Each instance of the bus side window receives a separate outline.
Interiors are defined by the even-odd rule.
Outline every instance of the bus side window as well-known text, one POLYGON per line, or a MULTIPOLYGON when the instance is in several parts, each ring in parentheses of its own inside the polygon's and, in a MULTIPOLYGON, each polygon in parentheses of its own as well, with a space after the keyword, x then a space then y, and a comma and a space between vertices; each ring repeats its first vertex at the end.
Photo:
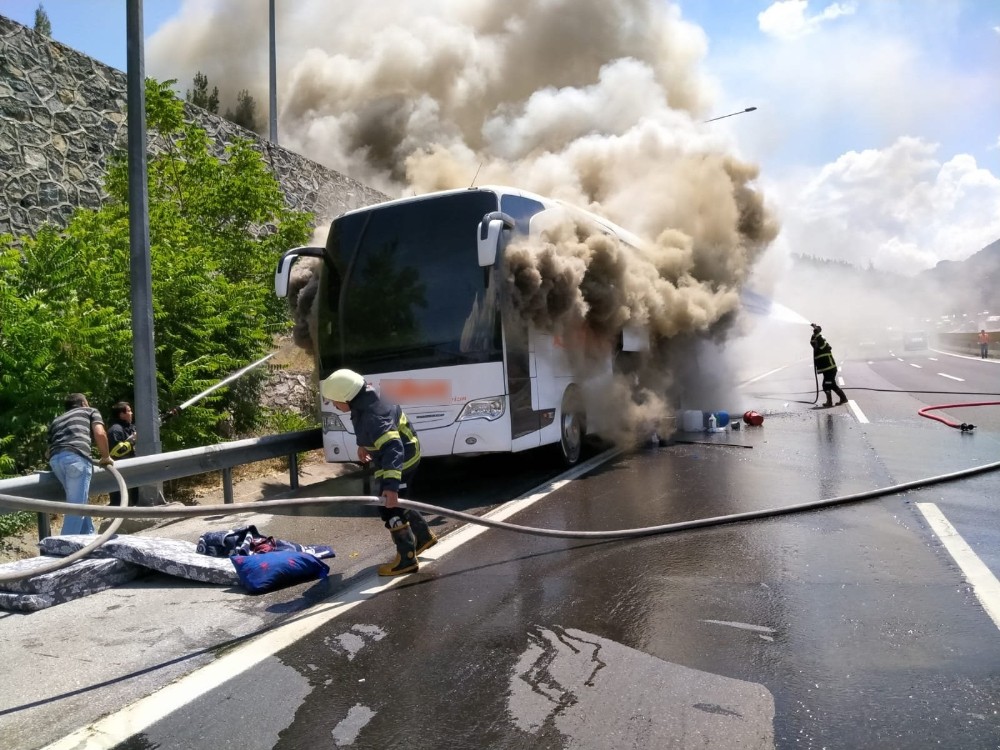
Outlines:
POLYGON ((529 234, 529 223, 532 216, 544 210, 544 205, 538 201, 515 195, 503 195, 501 203, 501 211, 514 219, 515 223, 515 234, 525 236, 529 234))

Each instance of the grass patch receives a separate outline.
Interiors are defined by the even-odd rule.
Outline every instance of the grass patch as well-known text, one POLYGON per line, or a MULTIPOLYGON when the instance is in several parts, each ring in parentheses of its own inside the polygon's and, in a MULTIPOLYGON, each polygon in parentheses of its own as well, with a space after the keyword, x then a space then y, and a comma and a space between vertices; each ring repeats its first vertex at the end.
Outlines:
POLYGON ((36 514, 28 511, 19 511, 16 512, 0 515, 0 539, 20 534, 30 528, 34 527, 37 521, 36 514))

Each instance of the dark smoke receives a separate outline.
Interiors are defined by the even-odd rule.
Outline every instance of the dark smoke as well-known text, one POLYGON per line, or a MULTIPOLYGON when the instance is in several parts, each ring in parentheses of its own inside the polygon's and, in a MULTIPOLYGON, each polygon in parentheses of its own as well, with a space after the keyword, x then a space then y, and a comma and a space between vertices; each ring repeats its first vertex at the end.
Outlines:
MULTIPOLYGON (((700 342, 723 342, 739 317, 739 291, 779 228, 754 183, 758 168, 737 158, 719 130, 703 124, 715 98, 714 83, 698 68, 707 48, 703 31, 683 20, 679 7, 663 0, 512 0, 502 4, 449 0, 382 0, 376 3, 350 3, 339 0, 301 0, 276 4, 281 143, 389 194, 400 196, 468 186, 478 173, 477 184, 505 184, 547 195, 610 219, 642 238, 631 248, 573 222, 551 229, 542 240, 511 248, 506 272, 517 311, 540 329, 566 333, 581 368, 591 367, 594 354, 612 347, 624 325, 647 326, 653 335, 649 351, 631 359, 625 372, 589 406, 617 415, 608 431, 620 436, 667 422, 674 408, 704 382, 688 365, 700 342)), ((267 102, 266 5, 262 0, 219 0, 211 4, 185 3, 180 19, 158 32, 148 45, 151 66, 185 82, 202 70, 221 91, 249 90, 259 102, 267 102)), ((294 281, 295 339, 311 348, 310 305, 316 289, 299 275, 294 281)))

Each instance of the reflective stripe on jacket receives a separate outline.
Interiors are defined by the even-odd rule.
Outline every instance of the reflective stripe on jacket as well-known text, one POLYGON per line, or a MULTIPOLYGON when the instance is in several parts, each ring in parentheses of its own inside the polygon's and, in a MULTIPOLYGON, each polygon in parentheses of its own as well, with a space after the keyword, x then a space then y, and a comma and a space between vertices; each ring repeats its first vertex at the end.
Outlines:
POLYGON ((374 478, 379 480, 382 489, 398 491, 404 473, 415 469, 420 459, 419 441, 416 432, 399 406, 390 406, 381 401, 368 385, 350 402, 352 422, 354 426, 357 444, 367 450, 372 456, 374 478))
POLYGON ((836 369, 837 365, 832 354, 832 349, 830 345, 821 334, 813 334, 810 340, 814 353, 814 365, 816 372, 821 373, 836 369))

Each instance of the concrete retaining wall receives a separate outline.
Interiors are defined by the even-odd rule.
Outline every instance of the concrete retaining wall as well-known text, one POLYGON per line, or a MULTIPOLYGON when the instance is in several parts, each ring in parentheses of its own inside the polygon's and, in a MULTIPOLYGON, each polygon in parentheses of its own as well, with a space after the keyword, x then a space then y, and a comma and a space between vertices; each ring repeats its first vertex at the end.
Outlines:
MULTIPOLYGON (((45 221, 64 227, 76 207, 98 208, 107 197, 101 182, 111 155, 126 150, 127 75, 0 15, 0 234, 33 235, 45 221)), ((204 128, 222 149, 226 141, 238 136, 255 141, 280 182, 290 207, 314 213, 321 224, 344 211, 385 200, 386 195, 279 146, 273 145, 253 133, 197 107, 186 105, 186 117, 204 128)))

